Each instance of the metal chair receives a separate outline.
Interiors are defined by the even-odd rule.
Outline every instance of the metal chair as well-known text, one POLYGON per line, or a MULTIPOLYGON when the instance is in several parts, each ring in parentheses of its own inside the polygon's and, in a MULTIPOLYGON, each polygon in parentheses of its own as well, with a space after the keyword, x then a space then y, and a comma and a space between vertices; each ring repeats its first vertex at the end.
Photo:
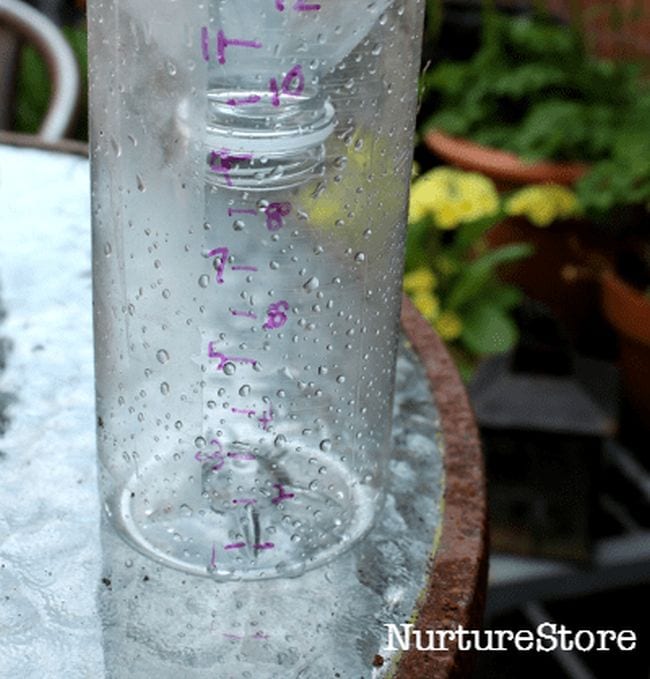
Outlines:
POLYGON ((0 88, 0 107, 7 107, 12 98, 15 75, 16 51, 18 42, 12 38, 29 42, 44 59, 51 79, 52 89, 48 110, 37 134, 38 138, 49 142, 62 139, 70 129, 74 120, 79 98, 80 82, 76 58, 59 28, 38 11, 20 0, 0 0, 0 88))

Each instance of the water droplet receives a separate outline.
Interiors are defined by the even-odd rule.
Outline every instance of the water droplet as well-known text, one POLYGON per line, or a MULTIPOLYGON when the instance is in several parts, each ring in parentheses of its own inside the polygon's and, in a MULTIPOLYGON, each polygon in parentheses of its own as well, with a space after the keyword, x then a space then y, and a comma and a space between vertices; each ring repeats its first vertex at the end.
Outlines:
POLYGON ((183 424, 181 420, 177 420, 174 425, 177 430, 179 430, 182 428, 183 424))
POLYGON ((172 62, 168 61, 166 65, 167 67, 167 71, 171 77, 176 76, 177 70, 176 65, 172 62))
POLYGON ((230 376, 236 373, 236 367, 234 363, 230 362, 226 362, 223 367, 223 371, 226 375, 230 376))
POLYGON ((160 268, 161 266, 162 265, 160 260, 158 259, 154 260, 154 264, 153 262, 155 268, 160 268))
POLYGON ((303 284, 303 288, 308 292, 311 292, 319 288, 319 279, 316 277, 311 277, 303 284))
POLYGON ((279 448, 283 447, 286 444, 287 440, 285 436, 280 434, 274 439, 274 445, 279 448))
POLYGON ((364 262, 366 258, 366 257, 365 253, 361 252, 359 252, 355 255, 354 260, 357 262, 364 262))
POLYGON ((336 382, 340 384, 344 383, 346 379, 344 375, 340 375, 336 377, 336 382))
POLYGON ((309 483, 309 490, 310 490, 314 491, 318 489, 319 485, 317 480, 314 480, 309 483))
POLYGON ((129 559, 126 559, 124 563, 125 567, 130 568, 133 566, 133 560, 129 559))
POLYGON ((201 436, 197 436, 194 441, 194 443, 197 448, 201 448, 205 446, 206 444, 206 440, 205 438, 201 436))
POLYGON ((198 282, 199 286, 203 288, 207 288, 209 284, 210 279, 208 275, 204 274, 199 277, 198 282))
POLYGON ((146 189, 146 187, 140 175, 136 174, 136 178, 137 188, 140 192, 144 192, 146 189))
POLYGON ((112 247, 110 243, 108 241, 104 246, 104 253, 106 256, 110 256, 112 253, 112 247))
POLYGON ((163 349, 161 349, 157 351, 156 356, 157 360, 162 364, 164 364, 170 359, 169 355, 167 351, 163 349))
POLYGON ((137 147, 138 144, 137 139, 135 136, 131 135, 127 135, 127 137, 134 147, 137 147))
POLYGON ((163 299, 164 298, 168 300, 171 295, 171 294, 170 290, 165 288, 162 292, 163 299))
POLYGON ((163 395, 165 395, 169 394, 170 390, 169 384, 163 381, 160 385, 160 390, 163 395))
POLYGON ((110 141, 112 149, 116 157, 120 157, 121 155, 121 148, 118 142, 112 136, 110 140, 110 141))
POLYGON ((323 439, 320 443, 319 448, 324 452, 328 452, 332 449, 332 444, 330 439, 323 439))
POLYGON ((369 228, 365 230, 364 229, 363 236, 366 240, 367 239, 371 237, 373 232, 372 233, 372 229, 369 228))
POLYGON ((239 395, 244 397, 249 395, 251 390, 251 389, 250 385, 246 384, 239 389, 239 395))

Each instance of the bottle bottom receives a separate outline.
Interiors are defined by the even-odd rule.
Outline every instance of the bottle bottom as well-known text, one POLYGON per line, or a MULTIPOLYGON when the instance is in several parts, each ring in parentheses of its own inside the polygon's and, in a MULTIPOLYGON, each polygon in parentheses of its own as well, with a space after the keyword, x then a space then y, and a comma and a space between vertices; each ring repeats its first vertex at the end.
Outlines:
POLYGON ((141 468, 127 483, 110 513, 119 533, 136 548, 157 561, 185 572, 223 580, 249 580, 280 577, 293 577, 329 561, 348 549, 369 531, 380 500, 380 492, 369 481, 356 478, 350 468, 320 451, 310 451, 305 454, 286 454, 273 459, 233 453, 229 459, 210 459, 203 461, 200 475, 186 475, 154 464, 141 468))

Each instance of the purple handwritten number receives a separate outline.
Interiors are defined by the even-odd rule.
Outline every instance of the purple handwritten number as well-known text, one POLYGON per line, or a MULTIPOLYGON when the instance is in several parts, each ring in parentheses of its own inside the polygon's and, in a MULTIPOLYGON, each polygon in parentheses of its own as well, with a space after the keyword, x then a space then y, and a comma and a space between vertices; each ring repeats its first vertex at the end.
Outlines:
POLYGON ((321 9, 321 4, 310 4, 306 3, 301 0, 297 0, 293 6, 294 11, 317 11, 321 9))
POLYGON ((196 451, 195 458, 200 463, 209 461, 215 463, 212 467, 212 471, 218 471, 225 465, 225 459, 223 455, 221 443, 216 439, 209 441, 216 449, 209 452, 196 451))
POLYGON ((204 25, 201 29, 201 47, 203 59, 208 62, 210 57, 209 52, 209 41, 208 28, 204 25))
POLYGON ((223 31, 224 30, 219 30, 217 36, 217 59, 220 64, 225 64, 226 60, 225 53, 225 49, 229 46, 234 46, 258 49, 262 47, 262 44, 256 41, 236 39, 227 39, 223 31))
POLYGON ((261 428, 265 431, 269 431, 269 426, 273 421, 273 411, 271 407, 268 412, 268 414, 266 410, 262 412, 262 415, 257 419, 260 424, 261 428))
POLYGON ((280 89, 275 78, 271 78, 269 82, 269 88, 272 94, 271 101, 272 105, 276 107, 280 106, 280 95, 298 96, 304 91, 305 79, 301 66, 297 64, 289 70, 283 79, 280 89))
POLYGON ((285 76, 282 83, 282 93, 291 96, 298 96, 304 91, 305 79, 300 65, 296 65, 291 68, 285 76), (298 82, 294 85, 294 81, 298 82))
POLYGON ((266 224, 267 230, 273 232, 277 231, 284 226, 284 222, 283 218, 288 216, 290 214, 292 207, 291 203, 287 202, 272 202, 264 210, 266 217, 266 224))
POLYGON ((269 84, 269 88, 272 94, 271 101, 272 105, 276 107, 280 106, 280 102, 279 93, 280 95, 278 84, 276 78, 271 78, 269 84))
POLYGON ((278 495, 271 500, 272 504, 278 504, 283 500, 295 498, 295 493, 289 493, 285 492, 282 484, 275 484, 272 486, 278 490, 278 495))
POLYGON ((222 284, 224 281, 223 275, 229 254, 229 249, 225 247, 219 247, 209 251, 207 255, 209 257, 217 257, 215 269, 216 269, 216 280, 218 284, 222 284))
POLYGON ((287 316, 285 312, 289 309, 288 301, 282 300, 272 304, 268 307, 267 314, 267 319, 262 327, 266 330, 281 328, 287 321, 287 316))
POLYGON ((227 149, 220 149, 222 150, 211 151, 209 158, 209 166, 212 172, 222 174, 228 186, 232 188, 232 179, 230 175, 230 171, 235 163, 238 162, 252 159, 252 154, 231 155, 227 149))
POLYGON ((284 11, 285 7, 284 2, 283 4, 282 0, 275 0, 275 6, 278 11, 284 11))

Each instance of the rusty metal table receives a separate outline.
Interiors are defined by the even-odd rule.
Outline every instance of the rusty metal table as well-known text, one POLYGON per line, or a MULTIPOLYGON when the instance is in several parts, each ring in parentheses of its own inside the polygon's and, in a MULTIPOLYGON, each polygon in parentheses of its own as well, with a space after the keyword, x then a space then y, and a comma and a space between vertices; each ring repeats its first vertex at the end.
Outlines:
POLYGON ((48 149, 0 147, 0 370, 0 544, 0 631, 0 677, 62 677, 252 678, 349 679, 391 677, 415 679, 468 676, 473 658, 450 644, 449 651, 389 650, 386 625, 412 622, 418 630, 480 626, 487 570, 485 493, 481 453, 473 417, 459 376, 440 340, 408 302, 404 304, 394 417, 394 446, 388 498, 376 528, 359 545, 331 563, 293 579, 248 583, 221 583, 176 573, 135 553, 101 521, 95 471, 88 159, 48 149))

